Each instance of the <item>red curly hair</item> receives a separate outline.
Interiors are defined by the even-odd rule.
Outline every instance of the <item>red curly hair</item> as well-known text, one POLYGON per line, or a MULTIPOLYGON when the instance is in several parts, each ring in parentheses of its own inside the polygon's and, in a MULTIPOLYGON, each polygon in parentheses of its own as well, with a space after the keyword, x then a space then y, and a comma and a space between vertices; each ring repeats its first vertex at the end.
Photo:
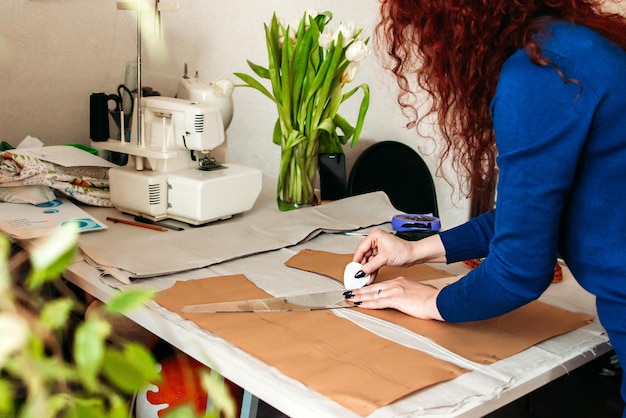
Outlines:
POLYGON ((494 96, 500 70, 506 59, 518 49, 525 48, 533 62, 539 65, 550 65, 541 55, 541 47, 534 42, 534 35, 540 33, 549 19, 559 19, 587 26, 606 36, 622 48, 626 50, 626 21, 621 15, 601 11, 599 1, 587 0, 381 0, 381 17, 376 29, 379 50, 386 58, 387 67, 395 76, 400 89, 397 100, 408 120, 407 127, 416 127, 429 115, 435 115, 443 138, 442 157, 437 170, 441 172, 443 161, 449 157, 465 191, 487 209, 492 203, 496 174, 495 158, 496 154, 495 136, 489 110, 490 102, 494 96), (429 109, 421 115, 418 111, 416 87, 426 92, 431 100, 429 109))

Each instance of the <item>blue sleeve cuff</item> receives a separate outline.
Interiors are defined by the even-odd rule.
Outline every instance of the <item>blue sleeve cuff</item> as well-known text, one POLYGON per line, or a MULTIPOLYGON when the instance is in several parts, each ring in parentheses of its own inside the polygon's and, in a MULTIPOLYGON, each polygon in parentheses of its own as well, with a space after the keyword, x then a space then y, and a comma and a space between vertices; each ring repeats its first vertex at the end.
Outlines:
POLYGON ((472 259, 486 257, 489 251, 489 244, 494 231, 495 215, 495 210, 486 213, 463 224, 449 230, 440 232, 439 234, 445 249, 447 262, 450 263, 472 259))

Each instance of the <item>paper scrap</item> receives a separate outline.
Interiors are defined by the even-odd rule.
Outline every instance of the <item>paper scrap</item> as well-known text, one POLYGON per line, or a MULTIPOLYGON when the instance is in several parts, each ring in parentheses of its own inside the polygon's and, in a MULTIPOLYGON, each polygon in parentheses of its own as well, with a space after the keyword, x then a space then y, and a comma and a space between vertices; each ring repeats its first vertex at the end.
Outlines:
POLYGON ((57 146, 50 146, 31 148, 21 148, 14 153, 31 157, 56 164, 65 167, 86 167, 90 166, 99 167, 116 167, 118 166, 109 161, 73 146, 61 145, 57 146))
POLYGON ((28 239, 40 237, 46 235, 55 228, 69 222, 77 222, 80 232, 85 232, 103 230, 108 227, 65 198, 59 198, 52 201, 36 205, 9 203, 0 203, 0 209, 3 215, 0 221, 0 230, 14 239, 28 239))

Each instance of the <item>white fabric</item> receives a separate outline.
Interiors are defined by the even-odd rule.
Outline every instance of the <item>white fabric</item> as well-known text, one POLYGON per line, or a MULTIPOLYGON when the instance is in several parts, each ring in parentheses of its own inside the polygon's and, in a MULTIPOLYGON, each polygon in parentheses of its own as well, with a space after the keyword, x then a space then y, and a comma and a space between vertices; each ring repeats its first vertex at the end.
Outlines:
MULTIPOLYGON (((348 198, 322 205, 285 212, 279 212, 272 191, 276 189, 269 179, 265 179, 263 192, 252 210, 225 221, 216 222, 203 227, 188 227, 183 231, 169 231, 165 233, 134 227, 111 230, 81 239, 80 248, 91 264, 108 273, 114 272, 118 280, 125 282, 131 279, 152 277, 205 267, 237 258, 287 247, 309 240, 323 232, 350 231, 389 222, 398 212, 383 192, 376 192, 348 198), (103 245, 104 241, 115 245, 103 245)), ((91 212, 97 217, 97 212, 91 212)))
POLYGON ((23 204, 31 204, 35 205, 49 202, 57 198, 50 187, 43 185, 33 185, 29 186, 0 187, 0 202, 23 204))

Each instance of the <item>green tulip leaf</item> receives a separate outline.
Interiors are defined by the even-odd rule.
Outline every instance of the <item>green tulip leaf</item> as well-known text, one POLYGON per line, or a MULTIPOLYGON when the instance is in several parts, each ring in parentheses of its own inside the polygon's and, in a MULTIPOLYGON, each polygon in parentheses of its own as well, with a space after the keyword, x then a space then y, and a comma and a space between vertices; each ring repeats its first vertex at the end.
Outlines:
POLYGON ((267 68, 261 66, 254 63, 249 60, 247 60, 247 62, 249 66, 253 71, 256 74, 260 77, 265 79, 269 79, 269 72, 267 68))

